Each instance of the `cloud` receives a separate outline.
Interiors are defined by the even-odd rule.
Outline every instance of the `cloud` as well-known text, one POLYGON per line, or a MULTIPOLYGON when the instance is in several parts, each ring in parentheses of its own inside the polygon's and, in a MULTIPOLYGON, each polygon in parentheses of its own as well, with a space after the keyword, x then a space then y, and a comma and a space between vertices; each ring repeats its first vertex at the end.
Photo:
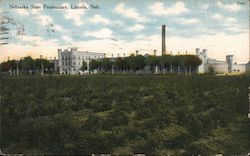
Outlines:
POLYGON ((213 15, 212 14, 211 18, 217 20, 222 21, 228 23, 236 23, 237 22, 236 18, 232 17, 226 17, 220 14, 217 13, 213 15))
POLYGON ((147 17, 142 16, 138 13, 136 9, 132 8, 126 8, 124 4, 122 2, 121 4, 117 5, 114 10, 117 13, 127 18, 135 20, 138 22, 144 22, 149 21, 145 18, 147 17))
POLYGON ((169 7, 163 6, 165 5, 161 2, 157 2, 155 3, 150 7, 151 13, 152 14, 158 16, 176 15, 177 15, 189 12, 189 11, 188 7, 187 9, 184 2, 176 2, 175 5, 169 7))
POLYGON ((207 10, 209 8, 209 4, 205 4, 201 6, 202 9, 207 10))
POLYGON ((224 4, 220 1, 217 1, 216 5, 220 8, 221 8, 227 11, 231 11, 236 12, 241 10, 241 6, 236 3, 230 4, 224 4))
POLYGON ((21 15, 28 16, 26 15, 30 15, 30 13, 26 10, 28 9, 15 9, 15 12, 21 15))
POLYGON ((21 36, 17 36, 17 39, 22 43, 25 45, 41 46, 57 46, 58 44, 58 40, 56 39, 45 39, 39 36, 23 35, 19 35, 21 36))
POLYGON ((102 39, 106 38, 110 38, 113 37, 113 33, 110 29, 106 28, 103 28, 97 31, 87 31, 83 34, 86 36, 88 36, 102 39))
MULTIPOLYGON (((85 13, 84 9, 69 9, 67 10, 63 10, 64 14, 65 12, 64 18, 69 20, 73 20, 75 25, 78 26, 82 25, 84 23, 82 19, 81 18, 85 13)), ((70 4, 69 3, 65 3, 61 5, 66 6, 69 8, 70 8, 70 4)), ((77 5, 82 5, 82 3, 81 3, 77 5)), ((85 3, 84 5, 86 5, 85 3)))
POLYGON ((110 24, 111 24, 111 21, 108 19, 98 14, 95 14, 89 21, 91 22, 89 23, 102 24, 107 24, 105 25, 110 24))
POLYGON ((135 24, 135 25, 128 28, 128 31, 131 32, 138 32, 144 29, 144 26, 140 24, 135 24))
POLYGON ((215 14, 211 16, 212 19, 221 20, 222 19, 222 15, 220 14, 215 14))
POLYGON ((229 22, 233 23, 237 22, 236 18, 230 17, 229 17, 225 19, 228 23, 229 22))
POLYGON ((61 32, 65 30, 61 27, 63 26, 58 25, 54 25, 53 28, 55 30, 61 32))
POLYGON ((180 18, 176 20, 178 23, 178 24, 185 25, 192 25, 197 24, 201 22, 201 20, 196 18, 189 18, 191 19, 185 18, 180 18))
POLYGON ((222 26, 223 30, 228 32, 235 33, 241 33, 246 32, 245 29, 238 25, 236 18, 232 17, 226 17, 220 14, 215 14, 211 16, 212 19, 216 19, 214 20, 220 21, 220 25, 222 26))
POLYGON ((63 36, 62 39, 68 43, 72 43, 73 39, 72 38, 67 36, 63 36))

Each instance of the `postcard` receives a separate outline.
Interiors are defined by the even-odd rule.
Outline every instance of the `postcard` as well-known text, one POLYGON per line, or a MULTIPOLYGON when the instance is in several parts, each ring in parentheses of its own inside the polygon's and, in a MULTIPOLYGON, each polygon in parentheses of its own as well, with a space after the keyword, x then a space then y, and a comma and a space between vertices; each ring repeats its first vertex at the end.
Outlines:
POLYGON ((249 24, 250 0, 244 0, 125 0, 0 0, 0 102, 1 106, 0 119, 0 155, 16 154, 25 155, 181 155, 249 155, 250 83, 250 57, 249 24))

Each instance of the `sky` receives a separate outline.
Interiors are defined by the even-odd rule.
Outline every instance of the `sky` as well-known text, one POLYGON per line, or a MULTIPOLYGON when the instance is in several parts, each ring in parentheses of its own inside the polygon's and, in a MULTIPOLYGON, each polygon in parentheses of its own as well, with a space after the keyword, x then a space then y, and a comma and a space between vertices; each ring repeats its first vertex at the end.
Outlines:
POLYGON ((195 48, 208 49, 208 57, 220 60, 225 60, 226 55, 230 54, 234 55, 235 62, 242 63, 248 62, 249 58, 249 0, 243 0, 153 0, 50 0, 0 0, 0 18, 8 17, 12 20, 1 25, 10 29, 8 36, 0 35, 1 38, 8 37, 8 39, 1 39, 0 43, 9 43, 0 45, 0 61, 4 61, 9 57, 15 59, 29 55, 33 57, 57 57, 57 49, 63 49, 71 47, 78 47, 78 50, 105 53, 109 56, 114 55, 127 56, 133 53, 137 50, 142 54, 153 54, 153 50, 157 49, 157 55, 161 55, 161 25, 166 24, 166 48, 168 53, 177 54, 185 54, 183 53, 195 54, 195 48), (23 6, 29 7, 24 10, 23 6), (77 5, 79 9, 75 9, 77 5), (30 7, 35 6, 35 8, 30 7))

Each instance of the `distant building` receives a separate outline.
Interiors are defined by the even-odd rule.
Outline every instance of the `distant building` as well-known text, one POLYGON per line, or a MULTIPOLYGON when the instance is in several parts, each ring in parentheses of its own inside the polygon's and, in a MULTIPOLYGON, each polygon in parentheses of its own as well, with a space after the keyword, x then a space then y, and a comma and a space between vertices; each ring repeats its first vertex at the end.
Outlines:
POLYGON ((99 53, 84 51, 78 51, 77 48, 73 48, 69 49, 65 49, 63 52, 62 49, 58 49, 59 70, 59 74, 80 74, 85 71, 80 70, 83 64, 83 62, 84 60, 87 64, 87 70, 89 70, 89 64, 90 60, 95 59, 100 59, 105 57, 105 53, 99 53))
POLYGON ((209 70, 213 70, 213 72, 218 73, 242 73, 246 72, 247 68, 247 64, 241 64, 233 63, 233 55, 227 55, 225 61, 215 60, 217 59, 212 59, 207 57, 207 50, 205 49, 204 48, 201 52, 199 48, 196 48, 196 55, 202 60, 202 64, 198 67, 198 72, 201 73, 205 73, 212 72, 209 70))

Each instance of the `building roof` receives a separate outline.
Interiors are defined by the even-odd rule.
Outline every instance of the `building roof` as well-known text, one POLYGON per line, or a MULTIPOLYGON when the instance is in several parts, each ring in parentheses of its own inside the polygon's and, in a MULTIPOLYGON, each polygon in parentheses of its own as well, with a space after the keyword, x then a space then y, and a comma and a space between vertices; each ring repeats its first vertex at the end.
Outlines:
POLYGON ((106 54, 104 53, 99 52, 95 52, 83 51, 76 51, 79 53, 94 54, 106 54))

